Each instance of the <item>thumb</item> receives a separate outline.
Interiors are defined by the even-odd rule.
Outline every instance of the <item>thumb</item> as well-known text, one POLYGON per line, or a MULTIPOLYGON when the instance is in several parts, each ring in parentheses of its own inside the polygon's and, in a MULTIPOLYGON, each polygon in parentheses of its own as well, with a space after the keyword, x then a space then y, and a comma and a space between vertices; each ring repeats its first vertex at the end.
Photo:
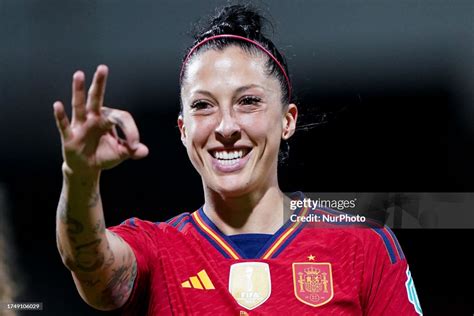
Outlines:
POLYGON ((139 143, 136 147, 136 148, 131 154, 131 158, 136 160, 139 159, 145 158, 149 153, 149 150, 147 146, 141 143, 139 143))

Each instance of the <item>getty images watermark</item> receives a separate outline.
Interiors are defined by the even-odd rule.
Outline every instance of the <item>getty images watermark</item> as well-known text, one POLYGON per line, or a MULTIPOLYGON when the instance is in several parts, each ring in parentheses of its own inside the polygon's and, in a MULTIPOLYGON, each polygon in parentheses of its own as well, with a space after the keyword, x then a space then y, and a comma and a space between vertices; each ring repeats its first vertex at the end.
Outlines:
MULTIPOLYGON (((335 211, 331 212, 327 212, 315 213, 311 213, 305 216, 294 214, 290 215, 290 221, 295 222, 324 223, 366 223, 366 217, 358 214, 354 215, 335 211)), ((356 207, 357 198, 350 200, 328 200, 319 198, 315 200, 308 198, 296 200, 290 200, 290 210, 294 211, 300 208, 307 208, 313 211, 317 209, 326 210, 336 210, 340 211, 348 209, 352 209, 356 207)))

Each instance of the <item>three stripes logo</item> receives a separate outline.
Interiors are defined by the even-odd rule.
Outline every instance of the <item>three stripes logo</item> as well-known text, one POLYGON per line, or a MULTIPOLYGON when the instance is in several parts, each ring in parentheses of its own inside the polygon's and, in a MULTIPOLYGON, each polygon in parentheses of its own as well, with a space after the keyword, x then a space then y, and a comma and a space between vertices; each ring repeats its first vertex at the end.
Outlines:
POLYGON ((216 289, 215 288, 212 282, 204 269, 197 273, 197 276, 193 276, 189 278, 189 280, 182 282, 181 285, 184 288, 190 288, 210 290, 216 289))

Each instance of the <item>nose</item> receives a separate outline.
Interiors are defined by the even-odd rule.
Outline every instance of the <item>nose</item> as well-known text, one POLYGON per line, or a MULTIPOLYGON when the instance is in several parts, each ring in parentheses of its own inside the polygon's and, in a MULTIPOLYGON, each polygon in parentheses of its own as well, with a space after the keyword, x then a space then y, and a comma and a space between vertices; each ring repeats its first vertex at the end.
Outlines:
POLYGON ((237 137, 238 138, 240 134, 240 126, 236 120, 232 112, 228 110, 224 110, 222 113, 219 124, 215 130, 216 134, 222 138, 228 140, 232 140, 237 137))

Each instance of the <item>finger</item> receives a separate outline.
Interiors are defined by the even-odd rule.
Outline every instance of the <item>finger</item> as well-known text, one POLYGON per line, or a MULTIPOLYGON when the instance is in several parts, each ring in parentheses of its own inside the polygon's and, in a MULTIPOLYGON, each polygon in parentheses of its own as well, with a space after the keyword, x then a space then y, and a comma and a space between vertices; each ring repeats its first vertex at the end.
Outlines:
POLYGON ((121 160, 131 159, 136 160, 144 158, 148 155, 149 151, 148 147, 141 143, 137 144, 137 149, 134 150, 127 146, 127 144, 119 144, 118 148, 119 150, 119 155, 121 160))
POLYGON ((85 121, 86 117, 86 109, 85 104, 86 100, 85 83, 85 74, 81 71, 76 71, 73 76, 72 91, 72 122, 81 122, 85 121))
POLYGON ((107 66, 103 65, 99 65, 96 71, 94 76, 93 81, 89 90, 87 102, 87 107, 86 105, 87 110, 99 115, 100 114, 100 110, 102 106, 105 92, 106 80, 107 80, 108 70, 107 66))
POLYGON ((136 150, 131 154, 130 158, 136 160, 144 158, 149 155, 149 150, 147 146, 141 143, 139 143, 136 150))
POLYGON ((71 133, 69 120, 65 112, 63 104, 58 101, 53 104, 53 106, 55 119, 57 127, 60 133, 63 140, 64 140, 68 139, 71 133))
POLYGON ((125 142, 119 135, 117 131, 117 129, 115 125, 111 125, 113 126, 108 130, 110 130, 110 134, 116 139, 119 140, 119 141, 122 145, 124 141, 125 142))
POLYGON ((107 120, 111 122, 120 128, 124 135, 126 139, 127 144, 132 150, 136 150, 139 143, 139 132, 135 122, 131 114, 125 111, 111 109, 104 107, 102 112, 107 118, 107 120))

